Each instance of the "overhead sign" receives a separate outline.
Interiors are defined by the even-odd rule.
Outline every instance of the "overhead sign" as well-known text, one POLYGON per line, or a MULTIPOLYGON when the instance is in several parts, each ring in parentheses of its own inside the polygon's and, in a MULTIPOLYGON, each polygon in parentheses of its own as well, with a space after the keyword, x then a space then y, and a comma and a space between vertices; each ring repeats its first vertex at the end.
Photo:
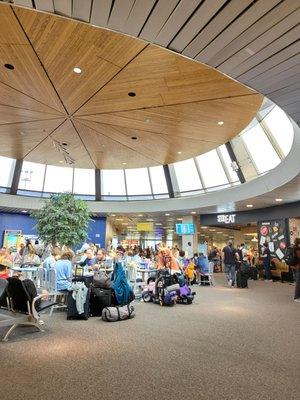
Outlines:
POLYGON ((179 235, 193 235, 195 232, 194 224, 192 223, 184 223, 180 224, 176 224, 176 233, 179 235))
POLYGON ((235 223, 235 220, 236 214, 220 214, 222 215, 217 215, 217 221, 218 223, 231 224, 235 223))
POLYGON ((149 232, 153 231, 153 222, 140 222, 138 223, 137 224, 137 231, 140 231, 149 232))

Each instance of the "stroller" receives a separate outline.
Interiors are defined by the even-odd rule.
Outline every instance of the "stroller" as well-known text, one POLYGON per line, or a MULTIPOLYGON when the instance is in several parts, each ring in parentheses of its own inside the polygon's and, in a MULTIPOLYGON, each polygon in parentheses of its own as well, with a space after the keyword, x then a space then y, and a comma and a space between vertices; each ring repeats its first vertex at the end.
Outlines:
POLYGON ((180 274, 181 275, 176 275, 177 280, 179 285, 179 289, 177 291, 177 303, 182 304, 192 304, 194 297, 196 293, 191 291, 191 289, 188 285, 187 281, 184 275, 180 274))
POLYGON ((152 277, 148 278, 147 285, 142 293, 142 298, 144 302, 151 302, 158 303, 162 306, 170 306, 175 305, 177 301, 178 291, 180 288, 178 282, 171 273, 169 269, 158 270, 156 278, 152 277))

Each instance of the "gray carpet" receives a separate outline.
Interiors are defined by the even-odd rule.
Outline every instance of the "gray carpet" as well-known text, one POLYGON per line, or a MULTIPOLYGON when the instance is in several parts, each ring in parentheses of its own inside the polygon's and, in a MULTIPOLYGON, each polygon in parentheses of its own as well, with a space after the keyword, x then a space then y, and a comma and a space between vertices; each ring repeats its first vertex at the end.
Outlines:
POLYGON ((106 323, 94 317, 86 321, 66 321, 64 312, 57 312, 51 317, 44 315, 46 333, 36 333, 30 328, 19 328, 8 343, 0 343, 0 400, 31 399, 55 400, 68 399, 141 399, 145 400, 168 399, 187 399, 246 400, 251 399, 290 400, 299 398, 300 336, 299 318, 300 304, 292 302, 294 287, 287 284, 250 281, 249 289, 232 289, 225 287, 223 275, 218 275, 216 288, 203 287, 197 288, 196 302, 191 306, 180 305, 170 308, 135 302, 137 315, 135 319, 116 323, 106 323))

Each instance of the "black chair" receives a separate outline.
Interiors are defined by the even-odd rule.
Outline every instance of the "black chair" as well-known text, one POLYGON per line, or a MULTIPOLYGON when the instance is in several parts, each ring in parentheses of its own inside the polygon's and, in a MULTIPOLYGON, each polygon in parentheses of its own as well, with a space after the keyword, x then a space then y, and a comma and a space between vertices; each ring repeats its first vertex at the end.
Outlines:
POLYGON ((9 306, 9 310, 0 309, 0 326, 10 326, 10 329, 6 333, 2 340, 7 341, 10 334, 19 326, 33 326, 43 332, 40 322, 39 312, 53 306, 56 303, 48 301, 42 301, 44 295, 36 295, 36 290, 33 282, 29 280, 23 281, 18 278, 13 277, 6 280, 6 286, 2 281, 0 285, 0 294, 2 290, 7 292, 9 306))

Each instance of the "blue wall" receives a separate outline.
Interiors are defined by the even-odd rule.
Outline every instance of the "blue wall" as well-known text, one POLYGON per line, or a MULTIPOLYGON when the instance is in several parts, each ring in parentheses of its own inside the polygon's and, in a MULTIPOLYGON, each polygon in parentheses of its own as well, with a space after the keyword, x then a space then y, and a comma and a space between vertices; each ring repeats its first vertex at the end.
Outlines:
MULTIPOLYGON (((26 235, 33 235, 37 234, 37 233, 34 227, 36 223, 35 219, 26 214, 22 214, 6 213, 0 212, 0 243, 2 247, 3 241, 3 237, 4 231, 8 229, 13 230, 22 230, 22 233, 26 235)), ((88 235, 89 240, 95 243, 99 243, 101 247, 105 247, 106 222, 106 218, 102 217, 100 218, 93 218, 93 221, 91 221, 89 226, 88 235)))

